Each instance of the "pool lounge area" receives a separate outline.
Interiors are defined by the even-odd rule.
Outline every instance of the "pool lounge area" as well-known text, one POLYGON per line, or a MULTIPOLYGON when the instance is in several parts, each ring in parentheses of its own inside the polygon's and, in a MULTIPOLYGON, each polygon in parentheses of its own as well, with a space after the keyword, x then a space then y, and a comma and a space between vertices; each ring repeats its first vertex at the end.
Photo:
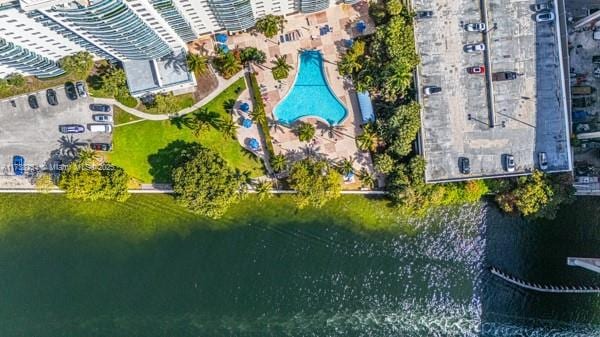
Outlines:
POLYGON ((290 125, 302 118, 311 117, 320 119, 331 125, 339 125, 348 116, 348 111, 332 91, 328 83, 324 73, 322 52, 314 50, 306 50, 299 53, 298 71, 291 89, 273 111, 275 118, 284 124, 290 125))

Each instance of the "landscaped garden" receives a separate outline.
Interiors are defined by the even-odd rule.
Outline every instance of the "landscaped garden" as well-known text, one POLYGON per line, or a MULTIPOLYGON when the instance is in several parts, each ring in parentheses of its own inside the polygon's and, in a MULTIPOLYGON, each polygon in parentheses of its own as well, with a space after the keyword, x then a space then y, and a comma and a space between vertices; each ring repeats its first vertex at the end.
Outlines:
MULTIPOLYGON (((263 174, 263 167, 261 162, 251 153, 242 148, 236 140, 214 127, 212 122, 197 132, 183 123, 179 123, 177 119, 162 121, 144 121, 116 128, 113 135, 113 151, 109 156, 109 161, 115 165, 124 168, 127 173, 141 183, 166 183, 171 181, 169 168, 181 153, 182 148, 189 143, 197 143, 216 152, 232 167, 241 171, 248 171, 251 176, 259 176, 263 174)), ((199 110, 210 112, 211 118, 222 120, 232 119, 227 111, 228 104, 236 100, 241 90, 245 89, 244 79, 240 79, 210 102, 199 110)))

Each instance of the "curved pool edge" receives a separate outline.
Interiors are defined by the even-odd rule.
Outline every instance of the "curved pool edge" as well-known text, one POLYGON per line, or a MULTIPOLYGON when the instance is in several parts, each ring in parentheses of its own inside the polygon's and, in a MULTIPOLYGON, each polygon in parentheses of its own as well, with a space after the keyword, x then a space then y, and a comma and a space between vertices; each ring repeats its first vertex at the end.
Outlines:
POLYGON ((325 67, 323 54, 321 50, 315 49, 303 49, 296 55, 297 63, 297 70, 293 80, 287 92, 272 109, 272 114, 274 119, 289 127, 290 127, 297 122, 307 118, 313 118, 322 121, 328 125, 335 126, 343 124, 348 119, 349 113, 349 109, 339 98, 333 90, 329 80, 329 75, 325 67), (293 90, 300 73, 301 64, 300 59, 301 55, 306 52, 315 53, 319 53, 321 57, 321 68, 326 85, 329 92, 343 108, 345 112, 343 118, 341 118, 339 122, 333 124, 321 116, 313 115, 307 115, 301 116, 288 123, 277 117, 276 110, 288 97, 293 90))

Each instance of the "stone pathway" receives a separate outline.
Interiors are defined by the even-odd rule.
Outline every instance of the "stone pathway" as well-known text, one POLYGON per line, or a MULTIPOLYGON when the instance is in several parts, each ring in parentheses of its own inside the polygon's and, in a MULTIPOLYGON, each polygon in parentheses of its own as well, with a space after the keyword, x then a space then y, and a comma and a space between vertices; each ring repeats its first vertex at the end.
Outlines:
POLYGON ((156 121, 167 120, 172 117, 184 115, 192 112, 200 108, 212 100, 231 85, 244 76, 245 72, 241 71, 229 79, 225 80, 219 77, 219 83, 216 89, 207 96, 190 107, 171 114, 151 114, 137 110, 138 109, 130 108, 111 98, 92 98, 95 103, 114 105, 135 116, 143 119, 156 121))

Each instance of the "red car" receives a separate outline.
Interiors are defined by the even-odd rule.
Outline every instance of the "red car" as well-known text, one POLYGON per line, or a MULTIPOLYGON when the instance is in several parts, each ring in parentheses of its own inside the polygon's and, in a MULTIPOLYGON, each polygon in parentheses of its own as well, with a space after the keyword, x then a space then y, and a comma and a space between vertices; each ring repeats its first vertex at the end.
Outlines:
POLYGON ((483 66, 472 66, 474 67, 469 67, 467 68, 467 72, 470 74, 484 74, 485 72, 485 67, 483 66))

